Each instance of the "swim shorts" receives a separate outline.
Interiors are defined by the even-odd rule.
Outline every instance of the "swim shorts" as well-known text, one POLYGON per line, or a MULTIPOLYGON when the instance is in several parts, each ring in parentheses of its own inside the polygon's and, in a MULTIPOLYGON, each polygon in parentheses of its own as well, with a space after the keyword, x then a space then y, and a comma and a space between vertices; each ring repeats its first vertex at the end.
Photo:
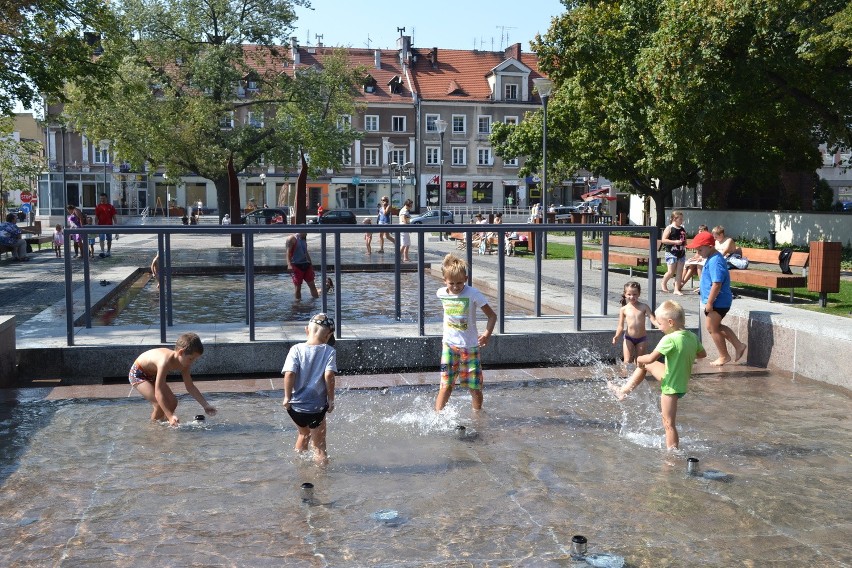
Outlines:
POLYGON ((410 238, 410 233, 404 233, 406 232, 400 234, 400 246, 410 246, 411 239, 410 238))
POLYGON ((143 368, 139 366, 135 361, 129 372, 129 381, 132 386, 135 386, 141 383, 146 381, 154 384, 155 382, 154 378, 152 378, 145 372, 143 368))
POLYGON ((665 256, 665 262, 667 265, 674 264, 681 262, 684 262, 685 255, 678 256, 672 253, 666 251, 665 256))
POLYGON ((320 413, 304 413, 288 408, 287 411, 289 415, 296 425, 300 427, 307 427, 311 429, 314 429, 320 426, 324 419, 326 413, 329 408, 327 404, 320 413))
POLYGON ((300 287, 304 281, 314 281, 315 277, 314 271, 312 265, 307 263, 305 264, 292 264, 291 277, 295 286, 300 287))
POLYGON ((639 337, 641 338, 634 338, 630 336, 625 332, 624 335, 624 339, 631 342, 634 346, 643 343, 647 340, 647 336, 639 337))
POLYGON ((483 378, 482 373, 479 347, 463 348, 449 345, 444 342, 442 351, 441 364, 441 386, 451 388, 458 381, 461 386, 474 390, 481 390, 483 378))

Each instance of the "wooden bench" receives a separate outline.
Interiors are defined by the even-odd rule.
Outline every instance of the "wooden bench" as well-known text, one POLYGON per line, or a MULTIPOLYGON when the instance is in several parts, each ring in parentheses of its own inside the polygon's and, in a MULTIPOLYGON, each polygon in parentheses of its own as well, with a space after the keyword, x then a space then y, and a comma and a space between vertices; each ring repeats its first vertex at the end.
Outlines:
POLYGON ((781 272, 779 262, 780 250, 742 248, 742 254, 749 262, 749 267, 745 269, 729 269, 731 284, 736 283, 768 287, 767 299, 771 302, 773 289, 780 288, 790 288, 790 302, 794 302, 794 288, 807 286, 807 275, 803 272, 809 262, 809 253, 801 252, 793 252, 789 263, 791 268, 795 266, 800 269, 800 274, 785 274, 781 272))
MULTIPOLYGON (((629 266, 629 273, 632 278, 633 274, 633 268, 643 267, 647 269, 649 265, 650 259, 648 252, 643 253, 626 251, 613 250, 612 246, 628 249, 638 249, 643 251, 649 251, 650 247, 650 240, 647 238, 616 235, 611 235, 609 238, 610 249, 609 254, 609 264, 617 264, 629 266)), ((602 261, 602 251, 598 249, 584 249, 581 254, 583 259, 589 259, 591 268, 592 260, 602 261)), ((658 266, 661 261, 658 256, 656 261, 658 266)))
POLYGON ((42 235, 42 225, 41 221, 34 221, 34 224, 23 228, 24 232, 30 232, 32 235, 23 237, 31 247, 34 245, 38 245, 38 249, 40 252, 42 244, 53 243, 53 235, 42 235))

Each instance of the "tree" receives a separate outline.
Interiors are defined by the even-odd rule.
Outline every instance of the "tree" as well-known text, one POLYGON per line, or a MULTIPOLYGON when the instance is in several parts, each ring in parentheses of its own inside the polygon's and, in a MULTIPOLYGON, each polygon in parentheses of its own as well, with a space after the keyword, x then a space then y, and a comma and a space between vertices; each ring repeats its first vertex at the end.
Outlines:
POLYGON ((100 0, 5 0, 0 8, 0 115, 10 115, 18 101, 28 108, 37 103, 42 95, 60 96, 67 80, 87 81, 94 90, 111 71, 96 58, 99 47, 99 37, 115 32, 115 21, 106 4, 100 0))
POLYGON ((34 140, 16 139, 13 134, 14 124, 11 117, 0 117, 0 196, 0 220, 5 221, 8 195, 10 191, 30 192, 33 188, 34 182, 43 170, 42 145, 34 140))
MULTIPOLYGON (((541 69, 557 84, 548 107, 548 161, 574 170, 586 168, 654 199, 658 224, 663 225, 665 200, 676 187, 710 179, 741 178, 764 184, 786 170, 813 170, 816 166, 818 140, 849 140, 850 105, 848 44, 823 40, 818 57, 805 57, 809 37, 843 29, 825 22, 848 6, 838 1, 804 3, 785 0, 769 3, 729 0, 708 3, 698 0, 626 0, 618 2, 577 1, 567 12, 555 18, 547 34, 534 42, 541 69)), ((540 112, 516 127, 495 125, 493 138, 498 156, 528 155, 527 171, 540 166, 540 112)))
POLYGON ((286 37, 294 19, 293 6, 300 1, 276 0, 262 4, 237 0, 218 0, 204 5, 182 0, 168 4, 147 0, 124 2, 121 18, 129 34, 120 41, 106 42, 104 56, 116 58, 118 71, 110 86, 110 97, 92 98, 86 88, 69 88, 70 103, 64 108, 76 127, 94 139, 114 139, 116 154, 138 167, 147 162, 158 168, 162 164, 173 179, 191 171, 214 182, 217 189, 217 206, 220 212, 230 212, 233 221, 239 222, 239 202, 229 174, 270 163, 294 169, 301 152, 310 155, 310 165, 316 172, 340 165, 344 149, 359 135, 350 129, 338 129, 338 115, 354 112, 354 87, 360 80, 359 70, 348 68, 341 53, 328 53, 322 69, 300 68, 296 70, 278 43, 286 37), (235 120, 243 110, 251 113, 251 120, 235 120))

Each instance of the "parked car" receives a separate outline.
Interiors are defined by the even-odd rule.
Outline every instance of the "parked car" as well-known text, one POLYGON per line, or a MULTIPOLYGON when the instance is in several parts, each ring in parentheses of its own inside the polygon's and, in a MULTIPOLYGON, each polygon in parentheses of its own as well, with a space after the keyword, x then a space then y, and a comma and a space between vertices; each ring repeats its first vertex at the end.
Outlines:
POLYGON ((357 220, 355 215, 352 211, 340 209, 342 210, 333 210, 325 211, 321 217, 310 219, 307 223, 314 224, 357 224, 357 220))
POLYGON ((852 212, 852 201, 849 201, 841 203, 841 211, 848 212, 852 212))
MULTIPOLYGON (((410 219, 411 224, 439 224, 439 212, 437 209, 431 209, 418 215, 412 216, 411 221, 410 219)), ((443 210, 443 222, 441 224, 454 224, 454 217, 451 211, 443 210)))
POLYGON ((241 217, 242 224, 288 224, 290 217, 289 207, 284 207, 280 208, 266 208, 258 209, 241 217))

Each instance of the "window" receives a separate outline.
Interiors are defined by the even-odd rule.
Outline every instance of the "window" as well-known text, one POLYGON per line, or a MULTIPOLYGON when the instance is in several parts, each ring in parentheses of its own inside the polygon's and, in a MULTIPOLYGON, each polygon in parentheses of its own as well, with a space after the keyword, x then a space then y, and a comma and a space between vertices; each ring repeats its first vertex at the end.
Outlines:
POLYGON ((474 182, 472 188, 472 199, 473 203, 484 204, 493 202, 493 182, 474 182))
POLYGON ((518 86, 515 84, 507 84, 503 87, 505 87, 505 100, 518 100, 518 86))
POLYGON ((351 148, 343 148, 341 158, 341 163, 346 166, 350 166, 352 162, 351 155, 351 148))
POLYGON ((399 150, 395 149, 390 151, 389 155, 390 161, 402 165, 406 163, 406 150, 399 150))
POLYGON ((365 148, 364 163, 365 166, 379 166, 379 152, 378 148, 365 148))
POLYGON ((364 127, 365 131, 379 131, 379 115, 365 115, 364 120, 364 127))
POLYGON ((436 124, 436 121, 440 119, 440 114, 426 114, 425 121, 426 119, 426 132, 437 133, 438 131, 436 124))
POLYGON ((392 116, 392 130, 395 132, 406 132, 406 117, 402 116, 392 116))
POLYGON ((440 165, 440 147, 434 146, 427 146, 426 149, 426 165, 440 165))
POLYGON ((251 79, 247 81, 246 86, 247 90, 251 92, 255 92, 259 89, 258 84, 259 83, 255 80, 251 79))
POLYGON ((466 115, 452 115, 452 133, 466 133, 466 115))
POLYGON ((466 147, 452 147, 452 166, 462 166, 466 165, 466 147))
POLYGON ((102 149, 97 145, 93 145, 94 154, 94 158, 93 162, 99 164, 105 164, 109 163, 109 153, 108 149, 102 149))
POLYGON ((232 129, 234 126, 234 115, 233 111, 227 113, 220 118, 219 124, 220 128, 225 129, 232 129))
POLYGON ((518 117, 516 116, 506 116, 504 119, 504 123, 508 125, 518 125, 518 117))
POLYGON ((486 134, 486 135, 491 133, 491 116, 478 116, 478 133, 481 134, 486 134))
POLYGON ((491 153, 491 148, 478 148, 478 157, 477 164, 480 166, 492 166, 491 153))
POLYGON ((510 158, 504 159, 504 166, 509 167, 517 167, 519 166, 518 159, 517 157, 513 158, 510 158))
POLYGON ((351 115, 340 115, 338 118, 337 125, 339 130, 347 130, 351 128, 351 115))
POLYGON ((249 111, 247 115, 246 123, 250 126, 256 128, 261 128, 264 126, 263 115, 261 112, 253 112, 249 111))

